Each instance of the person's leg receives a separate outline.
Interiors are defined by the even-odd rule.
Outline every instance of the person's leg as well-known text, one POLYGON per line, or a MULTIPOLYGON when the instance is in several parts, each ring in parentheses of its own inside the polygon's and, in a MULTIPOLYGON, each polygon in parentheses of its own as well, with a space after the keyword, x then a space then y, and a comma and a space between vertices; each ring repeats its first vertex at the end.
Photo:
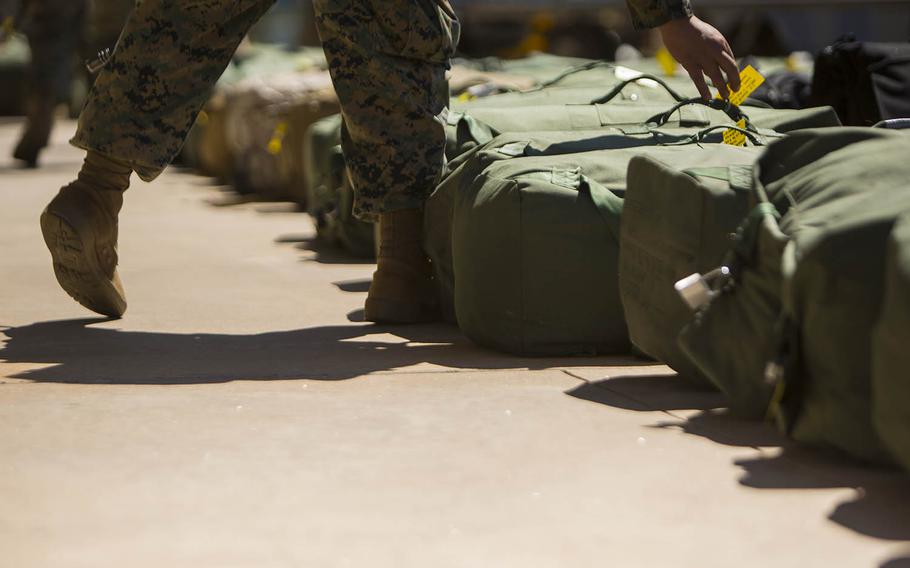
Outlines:
POLYGON ((40 151, 47 145, 54 121, 54 112, 58 103, 69 95, 76 55, 84 27, 87 6, 85 0, 32 0, 26 5, 24 29, 29 42, 31 54, 25 128, 12 156, 29 167, 36 167, 40 151))
POLYGON ((79 119, 79 129, 71 142, 78 147, 103 154, 128 163, 141 179, 150 181, 157 177, 178 153, 200 110, 210 95, 212 87, 229 63, 234 52, 248 30, 272 4, 275 0, 140 0, 126 24, 110 61, 98 76, 79 119))
POLYGON ((366 320, 390 323, 414 323, 435 317, 435 297, 429 261, 422 248, 423 203, 438 181, 444 165, 445 133, 444 116, 449 99, 445 73, 458 36, 458 24, 446 0, 315 0, 317 24, 344 118, 343 151, 356 194, 355 215, 380 223, 380 249, 376 270, 366 304, 366 320))
POLYGON ((122 315, 127 305, 116 271, 117 216, 133 170, 147 182, 157 177, 176 155, 196 117, 249 27, 267 10, 274 0, 140 0, 128 21, 111 58, 95 82, 81 117, 73 143, 89 152, 77 180, 63 188, 42 214, 41 225, 46 243, 52 255, 55 273, 63 289, 88 309, 114 317, 122 315))

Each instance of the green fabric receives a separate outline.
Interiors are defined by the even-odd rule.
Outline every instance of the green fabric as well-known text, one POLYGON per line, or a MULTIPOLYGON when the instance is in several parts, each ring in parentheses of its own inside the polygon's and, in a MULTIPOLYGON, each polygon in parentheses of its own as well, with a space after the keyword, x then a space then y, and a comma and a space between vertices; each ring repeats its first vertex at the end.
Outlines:
POLYGON ((613 68, 600 68, 599 73, 607 76, 591 80, 588 76, 592 71, 581 73, 572 77, 578 79, 586 79, 583 83, 568 87, 561 82, 548 86, 521 92, 504 93, 487 97, 453 102, 453 108, 459 110, 478 108, 545 105, 552 104, 582 103, 587 104, 595 101, 622 100, 633 102, 665 102, 695 97, 697 93, 691 84, 650 74, 643 74, 638 71, 630 70, 617 76, 613 68))
POLYGON ((878 434, 905 469, 910 470, 910 350, 907 345, 910 334, 910 214, 905 214, 898 222, 892 232, 887 252, 885 275, 885 293, 881 316, 873 336, 873 419, 878 434))
MULTIPOLYGON (((773 359, 778 345, 773 330, 781 312, 780 295, 781 280, 780 259, 788 239, 779 229, 773 215, 750 216, 748 228, 755 231, 750 247, 747 268, 736 271, 736 287, 714 298, 707 308, 695 315, 694 320, 681 331, 679 345, 687 357, 713 384, 727 395, 731 410, 745 417, 761 419, 766 416, 774 388, 764 382, 765 363, 773 359)), ((735 263, 728 258, 726 262, 735 271, 740 260, 735 263)), ((744 231, 740 231, 738 238, 742 239, 744 231)))
POLYGON ((334 115, 315 122, 309 129, 304 147, 304 167, 307 190, 308 211, 316 223, 317 235, 326 242, 341 247, 357 256, 369 258, 375 255, 374 232, 373 225, 353 217, 353 191, 346 172, 341 147, 342 115, 334 115))
POLYGON ((254 77, 264 77, 284 73, 328 68, 322 48, 316 47, 304 47, 289 51, 279 46, 261 43, 243 44, 237 51, 222 75, 218 79, 215 89, 219 90, 247 79, 254 77))
MULTIPOLYGON (((607 103, 593 104, 582 102, 543 104, 536 102, 523 107, 518 100, 512 105, 502 107, 489 105, 490 101, 515 94, 492 95, 479 106, 454 105, 447 118, 447 157, 451 160, 471 149, 488 142, 500 133, 517 131, 574 130, 588 130, 611 126, 635 126, 657 117, 675 105, 676 99, 664 92, 664 102, 622 100, 617 97, 607 103)), ((840 126, 836 114, 829 107, 801 110, 781 110, 752 107, 742 107, 755 128, 787 132, 799 129, 840 126)), ((670 125, 689 127, 703 127, 713 124, 731 124, 735 122, 723 111, 708 107, 696 100, 692 100, 667 117, 670 125)))
MULTIPOLYGON (((658 128, 642 122, 677 106, 676 100, 668 93, 665 104, 616 102, 600 105, 575 105, 568 111, 566 106, 554 107, 557 112, 550 114, 550 107, 503 109, 482 109, 489 114, 485 116, 511 132, 495 138, 495 131, 487 125, 471 117, 454 113, 449 116, 449 144, 452 160, 441 184, 428 200, 426 207, 426 248, 435 265, 443 313, 447 320, 454 321, 454 278, 451 255, 452 198, 465 183, 469 183, 493 161, 525 155, 560 155, 597 150, 643 147, 687 142, 687 137, 699 132, 714 121, 718 124, 731 124, 731 119, 726 113, 698 104, 686 105, 671 116, 668 125, 658 128), (520 134, 542 124, 544 133, 520 134), (588 123, 572 122, 573 117, 578 120, 588 118, 588 123), (487 140, 485 147, 477 145, 479 140, 487 140)), ((722 128, 711 132, 701 143, 718 143, 722 141, 722 128)))
POLYGON ((731 397, 731 405, 756 417, 770 412, 795 440, 809 444, 838 449, 864 460, 889 463, 891 459, 871 425, 871 333, 881 311, 886 242, 897 216, 910 210, 910 137, 903 133, 859 128, 801 131, 771 145, 757 164, 753 189, 757 200, 773 204, 777 214, 754 215, 743 226, 730 263, 735 277, 682 334, 683 346, 703 372, 731 397))
POLYGON ((618 262, 621 198, 624 193, 629 160, 643 152, 675 165, 699 162, 712 166, 748 161, 753 150, 719 144, 654 146, 655 140, 652 135, 629 136, 616 132, 551 132, 503 135, 474 153, 444 180, 427 204, 427 248, 435 264, 443 292, 453 294, 456 320, 466 335, 479 344, 520 355, 561 355, 629 352, 629 341, 618 290, 618 262))
POLYGON ((732 155, 730 165, 715 167, 681 168, 669 166, 648 156, 634 157, 630 162, 622 223, 619 274, 621 296, 632 342, 639 350, 667 364, 686 378, 704 384, 709 381, 678 347, 677 335, 692 318, 692 312, 675 290, 674 283, 694 273, 707 273, 720 266, 730 244, 730 237, 748 213, 751 193, 751 164, 762 148, 753 148, 753 153, 732 155))
POLYGON ((466 335, 480 345, 520 355, 565 355, 628 352, 628 342, 614 280, 621 199, 596 182, 583 178, 579 169, 562 169, 544 164, 539 168, 516 165, 516 170, 484 172, 467 191, 456 196, 453 236, 454 269, 457 276, 455 307, 459 325, 466 335), (477 237, 496 235, 493 241, 477 237))
MULTIPOLYGON (((699 130, 691 128, 667 128, 655 129, 606 128, 592 131, 515 132, 501 135, 492 141, 460 156, 450 163, 450 171, 427 201, 425 212, 425 247, 434 264, 444 317, 450 321, 455 321, 454 304, 454 276, 451 250, 452 234, 453 198, 483 172, 485 168, 496 161, 528 156, 560 156, 601 150, 645 148, 659 145, 681 144, 699 130)), ((721 141, 722 134, 716 131, 703 143, 717 143, 721 141)), ((621 155, 628 160, 634 153, 621 155)), ((623 167, 622 173, 624 181, 625 171, 623 167)))
MULTIPOLYGON (((476 60, 456 61, 479 70, 501 72, 530 77, 542 84, 540 88, 563 87, 589 87, 594 85, 607 89, 611 86, 636 74, 643 72, 661 75, 661 68, 654 58, 640 61, 629 67, 605 61, 575 58, 538 53, 521 59, 509 60, 487 58, 476 60)), ((697 91, 686 75, 663 79, 686 96, 697 96, 697 91)))

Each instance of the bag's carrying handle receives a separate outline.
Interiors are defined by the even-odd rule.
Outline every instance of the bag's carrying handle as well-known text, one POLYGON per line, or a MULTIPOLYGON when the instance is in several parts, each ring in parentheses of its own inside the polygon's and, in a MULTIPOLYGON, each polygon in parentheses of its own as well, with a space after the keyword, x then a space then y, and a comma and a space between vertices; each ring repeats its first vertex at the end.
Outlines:
POLYGON ((736 126, 728 125, 716 125, 695 133, 682 141, 677 143, 667 145, 681 145, 693 143, 701 143, 706 137, 714 132, 721 130, 726 131, 735 131, 743 134, 754 146, 765 146, 764 141, 757 137, 754 132, 736 126))
POLYGON ((618 242, 620 238, 620 221, 623 205, 623 200, 617 196, 607 188, 594 180, 581 174, 579 189, 586 188, 596 208, 607 226, 618 242))
POLYGON ((678 102, 690 100, 676 91, 671 87, 662 79, 654 75, 648 74, 643 74, 636 77, 625 80, 614 86, 612 90, 603 97, 594 100, 589 104, 604 104, 609 102, 621 93, 626 86, 633 83, 648 80, 656 83, 665 89, 670 96, 678 102))
POLYGON ((557 84, 566 78, 575 74, 600 67, 614 67, 616 64, 606 61, 595 61, 565 70, 554 78, 544 82, 538 87, 529 91, 538 91, 557 84))
POLYGON ((742 112, 740 108, 727 101, 719 99, 713 99, 709 101, 696 97, 697 98, 686 99, 681 101, 665 112, 654 116, 647 120, 646 123, 662 126, 669 122, 673 114, 686 106, 695 105, 701 105, 716 110, 724 112, 734 123, 745 118, 748 130, 754 130, 748 117, 742 112))

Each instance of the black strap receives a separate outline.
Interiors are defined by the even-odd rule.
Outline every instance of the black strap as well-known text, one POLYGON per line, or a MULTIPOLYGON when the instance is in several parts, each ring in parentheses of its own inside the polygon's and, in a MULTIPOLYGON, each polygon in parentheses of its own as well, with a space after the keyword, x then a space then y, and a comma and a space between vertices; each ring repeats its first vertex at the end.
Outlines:
POLYGON ((728 131, 735 131, 743 134, 754 146, 763 146, 765 145, 764 141, 757 137, 754 132, 736 126, 728 125, 715 125, 695 133, 688 138, 684 143, 700 143, 710 134, 719 130, 728 131))
POLYGON ((746 128, 751 131, 756 131, 749 120, 748 116, 743 113, 740 108, 727 101, 720 99, 705 100, 701 98, 697 97, 696 98, 686 99, 681 101, 665 112, 654 116, 645 122, 658 126, 662 126, 669 122, 673 114, 686 106, 695 105, 699 105, 703 106, 724 112, 734 123, 744 119, 746 120, 746 128))
POLYGON ((643 74, 639 76, 625 80, 618 84, 608 93, 604 96, 595 100, 591 101, 591 104, 604 104, 610 101, 622 92, 625 87, 632 83, 636 83, 641 81, 648 80, 655 82, 666 90, 677 102, 682 102, 690 99, 680 94, 671 87, 663 80, 656 76, 648 74, 643 74))
POLYGON ((593 61, 564 71, 552 79, 544 82, 539 87, 531 90, 535 91, 550 87, 560 82, 566 78, 572 75, 600 67, 614 67, 616 64, 606 61, 593 61))

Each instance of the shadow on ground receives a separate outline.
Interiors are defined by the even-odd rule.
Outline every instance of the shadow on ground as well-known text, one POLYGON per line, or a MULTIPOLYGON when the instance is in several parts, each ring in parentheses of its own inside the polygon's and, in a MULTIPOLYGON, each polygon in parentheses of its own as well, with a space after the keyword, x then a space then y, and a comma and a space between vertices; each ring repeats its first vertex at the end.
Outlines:
POLYGON ((389 327, 361 324, 327 326, 250 335, 157 333, 122 331, 93 326, 106 319, 84 319, 38 323, 25 326, 0 329, 0 338, 6 337, 5 345, 0 350, 0 360, 9 363, 48 364, 45 368, 25 371, 12 377, 42 382, 138 384, 174 384, 217 383, 239 380, 315 379, 340 380, 427 363, 443 367, 436 372, 463 369, 543 369, 564 366, 649 365, 631 357, 568 358, 548 359, 510 357, 476 347, 463 337, 457 329, 448 325, 396 326, 389 327))
MULTIPOLYGON (((668 418, 652 426, 661 429, 677 429, 686 434, 699 436, 727 446, 774 449, 758 452, 758 457, 735 462, 745 472, 739 481, 743 486, 763 490, 853 489, 853 497, 837 506, 829 515, 830 520, 857 533, 884 540, 910 541, 910 507, 906 504, 910 491, 910 476, 900 471, 874 467, 855 462, 843 456, 795 446, 769 424, 739 419, 722 410, 724 400, 722 395, 672 376, 625 376, 587 382, 566 392, 571 396, 617 408, 646 412, 664 412, 668 418), (683 416, 682 411, 697 411, 694 415, 683 416)), ((899 558, 885 564, 883 568, 910 568, 910 558, 899 558)))

